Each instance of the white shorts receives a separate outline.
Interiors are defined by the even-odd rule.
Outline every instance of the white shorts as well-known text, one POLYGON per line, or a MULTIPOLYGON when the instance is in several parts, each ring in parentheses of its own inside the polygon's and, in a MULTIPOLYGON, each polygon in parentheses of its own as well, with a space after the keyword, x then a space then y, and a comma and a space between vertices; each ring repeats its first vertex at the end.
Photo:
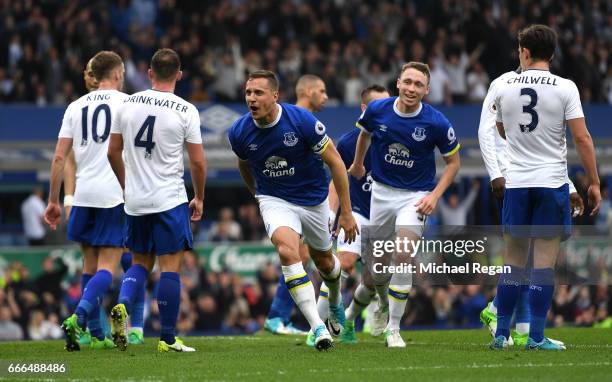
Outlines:
MULTIPOLYGON (((361 234, 356 235, 355 241, 349 244, 344 242, 345 238, 345 234, 344 230, 340 230, 337 240, 337 252, 350 252, 356 254, 361 258, 361 234)), ((360 231, 362 226, 370 224, 370 221, 362 215, 358 213, 353 211, 352 213, 357 223, 357 225, 360 231)))
POLYGON ((329 231, 329 205, 327 200, 316 206, 299 206, 286 201, 277 197, 266 195, 255 195, 258 201, 261 214, 265 225, 268 236, 271 238, 276 229, 280 227, 286 227, 290 228, 303 237, 305 243, 316 250, 323 251, 327 251, 332 247, 331 234, 329 231))
POLYGON ((420 237, 423 233, 427 216, 418 213, 415 204, 422 198, 430 193, 429 191, 410 191, 391 187, 375 181, 372 184, 371 194, 370 223, 371 226, 404 226, 414 232, 420 237))

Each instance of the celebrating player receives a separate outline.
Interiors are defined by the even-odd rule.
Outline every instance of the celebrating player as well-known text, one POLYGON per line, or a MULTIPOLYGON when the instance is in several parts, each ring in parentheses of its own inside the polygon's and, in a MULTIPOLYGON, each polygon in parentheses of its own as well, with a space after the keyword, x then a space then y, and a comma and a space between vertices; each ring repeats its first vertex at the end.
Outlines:
POLYGON ((338 226, 346 231, 347 241, 352 242, 359 229, 351 213, 346 170, 338 153, 326 133, 325 126, 308 111, 296 106, 278 103, 278 80, 273 72, 259 70, 250 74, 245 89, 247 105, 250 111, 235 122, 228 134, 231 146, 239 159, 239 170, 249 190, 256 197, 268 233, 279 254, 286 284, 295 302, 308 321, 315 335, 315 345, 318 350, 325 350, 333 346, 333 341, 325 325, 317 313, 314 288, 303 267, 299 254, 299 242, 302 235, 309 248, 311 257, 330 290, 330 315, 342 325, 344 324, 344 311, 340 294, 340 262, 331 252, 332 245, 328 228, 329 212, 327 200, 328 182, 323 163, 329 166, 342 208, 338 226))
MULTIPOLYGON (((356 343, 357 339, 355 334, 354 321, 361 313, 364 308, 368 306, 376 294, 376 290, 370 273, 367 267, 364 267, 361 281, 356 289, 351 303, 345 312, 346 322, 340 336, 340 343, 356 343)), ((371 188, 372 182, 370 156, 370 151, 367 151, 364 163, 366 174, 362 179, 357 179, 351 176, 349 178, 349 188, 352 205, 352 213, 360 228, 365 225, 369 225, 371 188)), ((337 249, 343 272, 349 274, 353 271, 356 262, 361 256, 361 238, 359 234, 351 244, 344 242, 344 231, 341 231, 338 237, 338 244, 337 249)), ((337 149, 347 169, 353 162, 359 129, 354 129, 338 138, 337 149)), ((371 85, 361 91, 361 112, 365 111, 367 105, 372 101, 390 97, 389 92, 382 85, 371 85)), ((381 335, 386 325, 388 318, 388 310, 379 309, 374 314, 371 331, 372 335, 381 335)), ((337 195, 334 186, 330 183, 330 207, 332 211, 337 211, 339 206, 337 195)), ((321 302, 322 295, 318 298, 321 302)))
MULTIPOLYGON (((359 180, 367 174, 364 165, 366 153, 371 144, 370 152, 372 184, 371 192, 370 225, 379 227, 386 226, 397 227, 397 237, 416 241, 422 234, 426 217, 434 211, 438 200, 452 182, 460 167, 458 150, 460 146, 453 128, 444 115, 431 106, 422 102, 422 98, 429 92, 430 71, 426 63, 410 62, 402 67, 397 83, 400 96, 373 101, 369 105, 356 124, 362 129, 357 140, 355 158, 349 172, 359 180), (437 184, 435 180, 435 146, 440 150, 447 165, 437 184)), ((410 275, 396 273, 381 286, 378 281, 376 287, 383 309, 389 308, 389 321, 385 330, 386 343, 388 347, 406 347, 400 333, 400 322, 404 312, 411 284, 410 275)), ((393 254, 396 264, 408 263, 410 253, 393 254)))
POLYGON ((490 349, 505 349, 508 345, 510 321, 525 277, 526 262, 529 245, 533 245, 534 257, 529 283, 530 326, 526 349, 561 350, 566 348, 543 336, 546 317, 552 301, 554 286, 554 269, 561 239, 568 236, 571 224, 570 206, 567 179, 567 150, 565 140, 565 123, 570 128, 578 154, 587 173, 590 184, 588 191, 589 202, 593 207, 592 215, 598 212, 601 196, 593 143, 586 126, 577 87, 573 82, 549 73, 550 63, 556 48, 557 36, 553 29, 542 25, 533 25, 518 33, 519 55, 522 72, 508 78, 497 87, 495 98, 497 127, 501 136, 507 140, 508 167, 505 178, 505 192, 502 219, 505 233, 506 249, 503 262, 511 267, 511 272, 501 275, 497 290, 497 330, 490 349))
MULTIPOLYGON (((491 180, 491 187, 496 198, 500 217, 502 216, 503 206, 503 199, 505 188, 505 180, 507 167, 506 142, 499 134, 496 127, 496 110, 494 101, 497 87, 506 80, 515 76, 520 73, 520 69, 505 73, 493 81, 483 103, 478 133, 481 152, 487 171, 491 180)), ((510 346, 514 345, 524 347, 527 342, 529 331, 530 312, 529 307, 529 289, 526 283, 521 289, 515 309, 515 316, 516 326, 508 340, 510 346)), ((480 312, 481 321, 488 329, 494 339, 497 326, 497 297, 480 312)), ((582 215, 584 208, 582 199, 577 192, 573 183, 568 179, 570 198, 570 206, 574 216, 582 215)), ((532 251, 530 251, 531 258, 527 262, 527 276, 530 272, 529 266, 532 261, 532 251)), ((560 341, 550 339, 550 341, 563 345, 560 341)))
POLYGON ((133 255, 133 264, 124 276, 117 305, 111 311, 113 339, 121 351, 127 349, 127 312, 131 312, 137 294, 142 288, 155 261, 154 255, 158 255, 160 271, 157 299, 160 314, 161 328, 158 352, 194 352, 194 348, 186 346, 175 334, 180 301, 180 283, 179 272, 184 251, 192 249, 192 234, 189 220, 198 221, 202 218, 206 165, 202 144, 199 113, 194 106, 174 94, 176 82, 182 78, 179 56, 172 49, 161 49, 154 54, 148 73, 152 83, 152 89, 140 92, 128 97, 120 109, 111 130, 111 140, 108 151, 108 158, 119 182, 125 193, 128 228, 126 243, 133 255), (189 204, 183 178, 184 172, 183 153, 186 142, 195 196, 189 204), (125 156, 125 166, 121 155, 125 156))
MULTIPOLYGON (((264 325, 265 329, 276 334, 297 334, 302 335, 307 333, 295 328, 289 320, 295 304, 287 288, 284 277, 281 273, 275 295, 273 299, 269 313, 264 325)), ((322 110, 328 98, 325 84, 321 78, 314 75, 307 74, 300 77, 296 84, 297 106, 304 108, 312 113, 322 110)), ((303 264, 305 264, 310 260, 308 246, 301 240, 299 251, 303 264)), ((329 306, 325 305, 323 313, 319 308, 319 315, 324 321, 328 318, 329 306)), ((314 347, 314 333, 308 332, 311 344, 314 347)), ((320 307, 318 302, 317 306, 320 307)))
POLYGON ((114 348, 112 341, 105 337, 99 322, 99 303, 112 283, 112 276, 120 260, 124 239, 125 215, 123 211, 123 194, 106 158, 111 124, 116 117, 116 111, 126 95, 121 91, 124 79, 124 64, 115 52, 101 51, 91 59, 91 69, 98 83, 98 89, 80 98, 69 105, 65 113, 51 169, 49 204, 45 212, 45 220, 54 230, 60 222, 59 192, 66 157, 72 147, 76 163, 76 189, 68 225, 68 238, 80 243, 84 261, 82 278, 83 292, 75 313, 65 320, 62 325, 66 338, 66 351, 80 350, 79 337, 88 325, 92 337, 91 348, 114 348))

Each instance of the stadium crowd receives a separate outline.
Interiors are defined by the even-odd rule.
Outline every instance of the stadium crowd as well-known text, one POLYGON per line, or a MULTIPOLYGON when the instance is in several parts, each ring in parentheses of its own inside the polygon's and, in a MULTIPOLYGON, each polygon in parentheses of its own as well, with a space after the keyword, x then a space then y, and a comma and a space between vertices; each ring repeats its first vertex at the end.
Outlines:
POLYGON ((184 81, 179 82, 177 94, 195 103, 240 101, 246 73, 262 67, 280 74, 282 100, 293 101, 296 78, 305 73, 319 75, 327 84, 330 103, 359 104, 359 90, 368 84, 393 82, 402 63, 410 60, 428 62, 432 67, 431 90, 427 101, 436 104, 482 102, 491 79, 517 66, 516 37, 519 29, 530 23, 545 23, 555 28, 560 35, 560 47, 552 71, 577 83, 583 102, 612 102, 612 10, 608 1, 474 1, 365 1, 361 0, 291 1, 189 1, 163 0, 15 1, 1 0, 0 8, 0 102, 66 105, 86 92, 81 79, 84 63, 102 48, 118 51, 125 61, 128 94, 148 88, 147 70, 149 58, 158 47, 174 47, 183 59, 184 81))

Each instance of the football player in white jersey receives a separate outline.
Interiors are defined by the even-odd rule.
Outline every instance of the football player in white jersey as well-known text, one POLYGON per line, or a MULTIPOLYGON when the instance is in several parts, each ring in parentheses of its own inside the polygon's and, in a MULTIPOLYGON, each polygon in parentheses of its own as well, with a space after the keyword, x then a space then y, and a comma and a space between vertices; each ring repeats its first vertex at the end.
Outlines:
POLYGON ((497 291, 497 326, 495 338, 490 345, 490 349, 505 349, 508 344, 510 322, 521 287, 526 278, 525 271, 528 249, 531 241, 534 249, 534 262, 529 279, 530 326, 526 349, 561 350, 566 348, 543 336, 547 313, 551 305, 554 288, 554 268, 561 240, 571 233, 571 217, 567 176, 567 156, 565 125, 569 127, 579 156, 589 179, 588 199, 595 215, 598 211, 601 199, 599 178, 597 173, 594 146, 586 126, 577 87, 573 82, 550 73, 550 63, 557 45, 557 36, 554 30, 544 25, 532 25, 518 33, 519 55, 522 71, 499 84, 495 98, 497 128, 501 136, 507 140, 508 167, 505 178, 505 191, 502 222, 504 226, 506 245, 504 264, 510 266, 511 272, 500 275, 497 291))
MULTIPOLYGON (((68 220, 72 207, 76 183, 76 164, 72 148, 66 159, 63 175, 64 193, 64 209, 66 222, 68 220)), ((144 344, 143 328, 144 324, 144 307, 146 296, 146 285, 139 293, 138 298, 135 304, 135 311, 130 318, 130 325, 129 344, 144 344)), ((98 82, 94 76, 91 66, 93 59, 90 59, 87 63, 83 75, 85 86, 88 92, 91 92, 98 89, 98 82)), ((84 267, 82 272, 81 281, 81 294, 87 283, 96 271, 97 258, 84 260, 84 265, 93 266, 91 269, 84 267)), ((110 326, 108 322, 106 310, 100 308, 100 325, 106 334, 110 335, 110 326)), ((121 257, 121 265, 124 272, 131 266, 131 253, 124 251, 121 257)), ((87 345, 92 343, 89 330, 80 335, 79 345, 87 345)), ((95 345, 91 349, 96 349, 95 345)))
POLYGON ((91 63, 92 72, 98 83, 98 89, 80 98, 69 105, 65 113, 51 169, 49 204, 45 212, 45 219, 52 229, 56 228, 60 221, 59 193, 66 156, 73 148, 76 164, 76 189, 68 226, 68 238, 81 244, 84 261, 84 270, 91 279, 81 281, 86 285, 75 313, 64 321, 62 326, 66 336, 66 351, 80 350, 78 339, 88 325, 92 336, 92 348, 106 348, 115 347, 109 339, 105 338, 99 323, 99 302, 112 283, 112 276, 120 259, 125 237, 125 214, 123 210, 123 194, 106 158, 111 125, 116 115, 116 110, 126 96, 121 91, 124 79, 124 64, 115 52, 101 51, 93 57, 91 63))
MULTIPOLYGON (((73 203, 74 194, 76 183, 76 164, 73 151, 71 149, 66 159, 64 169, 64 208, 66 221, 68 221, 73 203)), ((87 63, 83 75, 85 86, 88 92, 97 90, 98 86, 98 82, 94 76, 91 68, 92 58, 87 63)))
MULTIPOLYGON (((502 215, 503 201, 505 187, 505 176, 507 167, 506 142, 499 134, 496 127, 496 109, 494 101, 497 87, 507 79, 515 76, 520 72, 520 68, 515 71, 506 72, 493 81, 483 102, 478 133, 481 152, 487 171, 491 180, 491 188, 496 198, 500 219, 502 215)), ((524 347, 528 340, 530 315, 529 306, 529 286, 523 284, 515 310, 516 327, 508 339, 509 345, 524 347)), ((480 312, 481 322, 488 328, 491 335, 495 337, 497 322, 497 297, 480 312)), ((582 214, 584 210, 583 202, 573 183, 568 179, 570 198, 570 206, 574 217, 582 214)), ((562 342, 550 339, 552 341, 562 344, 562 342)), ((530 266, 529 259, 526 266, 530 266)))
POLYGON ((158 352, 194 352, 193 348, 186 346, 175 334, 180 301, 180 283, 179 272, 184 251, 192 249, 192 234, 189 220, 198 221, 202 218, 206 166, 200 129, 200 118, 196 107, 174 94, 176 82, 181 79, 180 60, 176 52, 170 49, 160 49, 153 56, 148 74, 152 84, 152 89, 136 93, 128 97, 121 107, 111 129, 111 140, 108 151, 108 158, 125 194, 125 210, 128 222, 126 245, 133 253, 133 264, 124 276, 118 302, 111 312, 113 340, 120 350, 127 349, 127 315, 132 309, 137 293, 144 284, 157 256, 161 273, 158 287, 157 300, 160 314, 161 328, 158 352), (195 195, 189 204, 183 179, 184 171, 184 145, 189 155, 190 168, 195 195))

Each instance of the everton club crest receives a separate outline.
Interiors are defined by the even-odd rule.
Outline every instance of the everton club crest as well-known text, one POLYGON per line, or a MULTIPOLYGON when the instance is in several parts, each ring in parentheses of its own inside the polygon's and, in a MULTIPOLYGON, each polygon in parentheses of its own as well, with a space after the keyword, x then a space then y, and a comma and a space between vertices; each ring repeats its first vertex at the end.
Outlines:
POLYGON ((289 132, 284 134, 284 143, 285 145, 290 147, 294 146, 298 143, 298 139, 295 134, 294 132, 289 132))
POLYGON ((412 134, 413 139, 419 142, 420 142, 426 139, 426 129, 422 127, 416 127, 414 132, 412 134))

